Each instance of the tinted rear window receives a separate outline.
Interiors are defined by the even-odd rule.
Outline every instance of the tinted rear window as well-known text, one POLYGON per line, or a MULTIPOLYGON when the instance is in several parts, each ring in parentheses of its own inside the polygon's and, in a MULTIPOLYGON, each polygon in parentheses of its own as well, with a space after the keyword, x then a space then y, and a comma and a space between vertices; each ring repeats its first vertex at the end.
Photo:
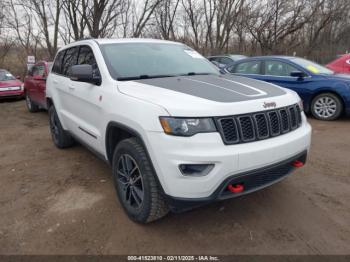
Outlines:
POLYGON ((62 62, 62 69, 61 73, 64 75, 69 76, 69 71, 72 65, 76 65, 77 64, 78 54, 78 47, 71 47, 73 48, 69 48, 66 52, 62 62))
POLYGON ((62 51, 57 54, 57 55, 52 68, 52 72, 59 74, 61 74, 62 60, 63 56, 65 52, 65 50, 62 51))

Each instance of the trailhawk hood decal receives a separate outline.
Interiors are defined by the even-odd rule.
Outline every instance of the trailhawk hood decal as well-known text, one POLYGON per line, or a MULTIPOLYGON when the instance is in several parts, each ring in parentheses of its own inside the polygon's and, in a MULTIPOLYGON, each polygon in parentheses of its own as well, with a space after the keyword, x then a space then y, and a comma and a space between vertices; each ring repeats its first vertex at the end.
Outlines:
POLYGON ((189 76, 173 77, 138 80, 134 82, 150 85, 182 93, 217 102, 227 103, 240 102, 247 100, 253 100, 261 98, 270 98, 276 96, 284 95, 285 91, 280 88, 264 82, 259 82, 248 78, 225 75, 220 76, 210 75, 201 75, 197 76, 189 76))
POLYGON ((189 117, 194 116, 198 117, 213 116, 221 116, 262 111, 293 104, 300 100, 298 96, 295 92, 264 82, 242 77, 234 76, 220 76, 207 75, 203 76, 196 76, 174 77, 118 82, 118 88, 120 92, 126 95, 152 103, 162 107, 171 115, 189 117))

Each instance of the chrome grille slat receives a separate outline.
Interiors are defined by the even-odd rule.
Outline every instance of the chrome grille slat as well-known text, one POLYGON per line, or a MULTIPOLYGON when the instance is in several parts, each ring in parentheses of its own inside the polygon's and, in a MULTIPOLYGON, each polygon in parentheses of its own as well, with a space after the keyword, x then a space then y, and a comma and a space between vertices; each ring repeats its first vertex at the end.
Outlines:
POLYGON ((273 110, 241 115, 216 118, 217 126, 225 144, 237 144, 250 142, 267 139, 291 132, 300 126, 302 122, 301 113, 301 108, 296 104, 291 106, 273 110))

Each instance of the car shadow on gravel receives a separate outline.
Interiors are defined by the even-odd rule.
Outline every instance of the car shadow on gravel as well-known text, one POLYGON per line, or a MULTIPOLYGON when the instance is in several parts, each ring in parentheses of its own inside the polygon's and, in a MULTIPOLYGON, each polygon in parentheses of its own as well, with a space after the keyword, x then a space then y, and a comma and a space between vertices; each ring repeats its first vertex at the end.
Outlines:
POLYGON ((18 102, 24 99, 25 98, 0 98, 0 104, 5 103, 11 103, 18 102))

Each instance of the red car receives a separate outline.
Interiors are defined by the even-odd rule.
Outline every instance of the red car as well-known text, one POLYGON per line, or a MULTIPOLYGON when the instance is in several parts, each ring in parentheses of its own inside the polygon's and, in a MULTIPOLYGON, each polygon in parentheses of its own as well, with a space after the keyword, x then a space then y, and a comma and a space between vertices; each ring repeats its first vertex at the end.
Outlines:
POLYGON ((330 69, 336 73, 345 74, 350 74, 350 54, 347 54, 343 55, 332 62, 326 65, 326 67, 330 69))
POLYGON ((23 83, 6 70, 2 69, 0 69, 0 98, 16 97, 22 98, 24 93, 23 83))
POLYGON ((25 78, 24 83, 26 102, 27 107, 30 112, 36 112, 42 109, 47 109, 46 96, 46 79, 53 63, 49 62, 42 61, 37 63, 29 70, 27 75, 25 78))

